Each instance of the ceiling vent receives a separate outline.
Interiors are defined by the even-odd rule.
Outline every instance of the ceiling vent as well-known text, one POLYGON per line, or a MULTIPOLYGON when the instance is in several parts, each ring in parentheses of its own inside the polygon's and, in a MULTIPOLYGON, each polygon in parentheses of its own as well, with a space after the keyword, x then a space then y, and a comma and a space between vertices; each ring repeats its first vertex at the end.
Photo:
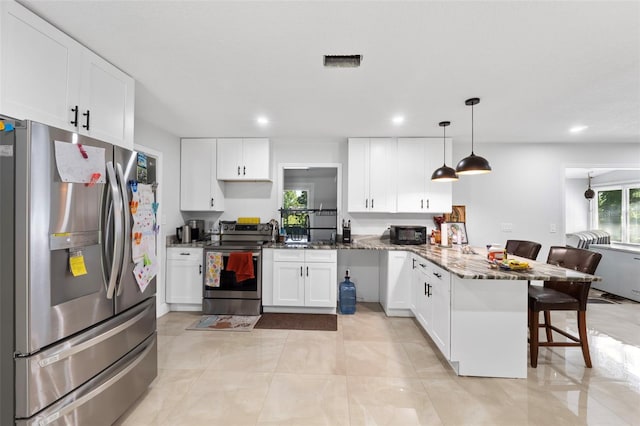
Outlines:
POLYGON ((353 68, 359 67, 361 63, 363 56, 361 55, 323 55, 323 62, 325 67, 353 68))

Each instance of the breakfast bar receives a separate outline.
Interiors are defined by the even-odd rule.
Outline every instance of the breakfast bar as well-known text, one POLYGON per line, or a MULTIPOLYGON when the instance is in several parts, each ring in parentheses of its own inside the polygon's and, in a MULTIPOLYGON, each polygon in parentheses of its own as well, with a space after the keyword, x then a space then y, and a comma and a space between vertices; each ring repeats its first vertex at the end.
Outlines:
POLYGON ((338 245, 338 249, 353 249, 394 251, 398 250, 407 252, 410 260, 406 265, 415 270, 423 266, 427 272, 421 275, 413 273, 410 310, 431 337, 458 375, 489 377, 527 378, 527 293, 528 281, 600 281, 599 277, 540 262, 526 260, 531 268, 524 271, 511 271, 492 268, 486 258, 486 249, 454 247, 393 245, 377 236, 355 236, 352 243, 347 245, 338 245))

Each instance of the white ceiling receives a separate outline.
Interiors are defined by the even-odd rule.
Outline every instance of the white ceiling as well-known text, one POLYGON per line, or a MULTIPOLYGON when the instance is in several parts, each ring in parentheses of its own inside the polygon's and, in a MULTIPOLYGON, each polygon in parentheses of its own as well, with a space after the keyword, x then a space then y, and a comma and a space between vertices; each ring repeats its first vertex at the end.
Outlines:
POLYGON ((25 5, 136 79, 136 116, 180 136, 267 136, 273 138, 326 138, 356 136, 441 136, 440 120, 453 121, 446 133, 457 141, 471 141, 471 110, 463 103, 468 97, 481 97, 481 103, 475 107, 475 142, 640 142, 640 2, 636 1, 353 1, 138 1, 22 0, 25 5), (321 63, 323 54, 364 54, 362 66, 357 69, 324 69, 321 63), (406 116, 403 126, 392 125, 391 118, 398 113, 406 116), (269 117, 270 124, 261 128, 256 122, 258 115, 269 117), (590 126, 578 135, 567 131, 574 125, 590 126))

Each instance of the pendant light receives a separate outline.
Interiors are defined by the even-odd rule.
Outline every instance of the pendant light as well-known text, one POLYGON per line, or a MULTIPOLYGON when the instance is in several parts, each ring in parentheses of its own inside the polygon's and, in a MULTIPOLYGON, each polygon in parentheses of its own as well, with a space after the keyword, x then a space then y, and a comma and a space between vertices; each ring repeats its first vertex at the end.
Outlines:
POLYGON ((456 167, 456 171, 458 175, 468 175, 489 173, 492 169, 488 162, 485 158, 475 155, 473 150, 474 146, 473 110, 473 106, 480 102, 480 98, 470 98, 465 101, 465 104, 472 107, 472 150, 471 155, 460 160, 456 167))
POLYGON ((587 200, 593 199, 595 195, 595 191, 591 188, 591 177, 589 173, 588 174, 588 189, 585 191, 584 196, 587 200))
POLYGON ((446 165, 446 127, 452 124, 448 121, 443 121, 438 124, 443 128, 443 166, 435 170, 432 175, 431 179, 432 181, 445 182, 457 181, 458 177, 454 169, 446 165))

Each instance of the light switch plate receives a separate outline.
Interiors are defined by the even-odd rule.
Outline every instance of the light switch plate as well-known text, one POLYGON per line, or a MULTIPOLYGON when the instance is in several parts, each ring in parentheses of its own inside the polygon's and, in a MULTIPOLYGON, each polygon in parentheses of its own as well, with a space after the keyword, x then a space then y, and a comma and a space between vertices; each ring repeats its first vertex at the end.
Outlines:
POLYGON ((550 224, 549 232, 551 233, 555 233, 557 232, 557 228, 555 223, 551 223, 553 224, 550 224))

